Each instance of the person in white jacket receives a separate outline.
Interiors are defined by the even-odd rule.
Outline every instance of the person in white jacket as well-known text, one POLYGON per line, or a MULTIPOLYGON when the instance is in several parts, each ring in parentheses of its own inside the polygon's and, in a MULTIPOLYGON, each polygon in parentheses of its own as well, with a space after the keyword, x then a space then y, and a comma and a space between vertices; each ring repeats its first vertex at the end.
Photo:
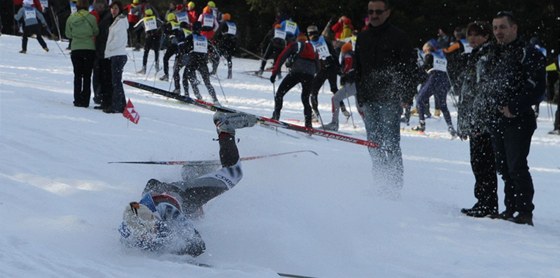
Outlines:
POLYGON ((104 57, 111 60, 111 69, 113 93, 111 100, 111 102, 103 111, 107 113, 123 113, 126 103, 126 101, 122 80, 122 76, 124 67, 127 62, 127 55, 126 51, 127 39, 127 32, 129 25, 127 18, 122 12, 123 11, 121 2, 117 0, 112 2, 110 6, 111 15, 113 16, 113 21, 109 28, 109 32, 104 57))

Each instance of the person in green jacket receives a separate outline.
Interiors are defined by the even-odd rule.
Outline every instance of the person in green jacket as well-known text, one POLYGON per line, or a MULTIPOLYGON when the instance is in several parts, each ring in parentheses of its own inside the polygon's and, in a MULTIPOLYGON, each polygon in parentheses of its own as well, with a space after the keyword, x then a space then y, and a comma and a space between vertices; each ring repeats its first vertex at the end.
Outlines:
POLYGON ((67 19, 65 33, 68 38, 72 40, 71 45, 71 58, 73 66, 74 76, 74 106, 88 108, 91 95, 91 79, 95 54, 95 37, 99 32, 95 17, 88 12, 88 8, 89 4, 87 0, 78 0, 77 5, 78 12, 74 13, 67 19))

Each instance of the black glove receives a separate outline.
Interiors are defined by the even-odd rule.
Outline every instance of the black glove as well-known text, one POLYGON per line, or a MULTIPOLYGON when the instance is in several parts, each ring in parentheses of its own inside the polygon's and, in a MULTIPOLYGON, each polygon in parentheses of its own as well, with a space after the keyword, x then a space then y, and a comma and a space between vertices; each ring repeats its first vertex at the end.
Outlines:
POLYGON ((274 75, 273 73, 270 78, 271 83, 275 83, 276 77, 275 73, 274 75))

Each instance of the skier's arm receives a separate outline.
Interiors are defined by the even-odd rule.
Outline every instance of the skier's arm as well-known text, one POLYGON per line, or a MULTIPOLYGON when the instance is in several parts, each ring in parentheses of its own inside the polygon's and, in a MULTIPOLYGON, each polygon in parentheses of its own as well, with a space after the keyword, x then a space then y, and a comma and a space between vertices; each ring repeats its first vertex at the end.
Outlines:
POLYGON ((20 8, 18 12, 14 17, 15 20, 18 21, 23 17, 24 10, 23 6, 22 8, 20 8))
POLYGON ((36 15, 38 20, 41 25, 46 26, 47 24, 45 19, 42 13, 41 12, 37 12, 36 15))
POLYGON ((293 42, 286 46, 279 56, 275 63, 272 71, 272 75, 276 75, 280 71, 281 67, 286 60, 292 53, 296 53, 297 51, 298 44, 297 42, 293 42))

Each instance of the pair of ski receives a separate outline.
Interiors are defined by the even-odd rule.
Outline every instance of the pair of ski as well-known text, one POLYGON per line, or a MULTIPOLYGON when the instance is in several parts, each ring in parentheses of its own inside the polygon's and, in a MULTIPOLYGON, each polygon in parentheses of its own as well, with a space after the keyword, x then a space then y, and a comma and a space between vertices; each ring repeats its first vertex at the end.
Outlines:
MULTIPOLYGON (((272 119, 267 117, 259 116, 255 115, 259 124, 266 126, 281 128, 323 137, 356 144, 372 148, 378 148, 379 145, 370 141, 336 133, 319 129, 306 127, 272 119)), ((218 111, 232 113, 236 113, 240 111, 206 102, 202 100, 190 98, 190 97, 177 94, 161 89, 133 81, 125 80, 124 84, 156 94, 171 98, 189 104, 213 111, 218 111)))

